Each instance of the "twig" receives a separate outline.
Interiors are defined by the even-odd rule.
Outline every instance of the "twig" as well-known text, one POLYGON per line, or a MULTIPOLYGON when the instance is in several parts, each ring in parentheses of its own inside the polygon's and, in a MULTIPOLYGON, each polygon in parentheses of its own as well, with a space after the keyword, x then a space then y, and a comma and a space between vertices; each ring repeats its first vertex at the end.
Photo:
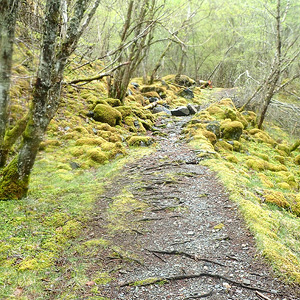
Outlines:
POLYGON ((277 295, 278 293, 274 291, 268 291, 257 287, 253 287, 233 280, 224 276, 218 274, 204 273, 200 273, 198 274, 192 274, 176 275, 172 276, 148 278, 148 279, 136 282, 137 281, 132 281, 125 283, 121 284, 120 287, 131 286, 133 286, 138 283, 142 286, 146 286, 158 283, 158 282, 167 281, 173 281, 189 279, 204 277, 209 277, 219 279, 221 279, 230 283, 236 286, 251 290, 277 295))
POLYGON ((272 300, 270 298, 264 295, 257 291, 256 290, 256 294, 260 297, 267 300, 272 300))
POLYGON ((196 255, 183 252, 174 250, 173 251, 155 250, 145 249, 148 251, 152 253, 164 254, 171 255, 179 255, 187 257, 196 261, 203 261, 219 265, 220 266, 226 267, 226 265, 204 258, 198 258, 196 255))

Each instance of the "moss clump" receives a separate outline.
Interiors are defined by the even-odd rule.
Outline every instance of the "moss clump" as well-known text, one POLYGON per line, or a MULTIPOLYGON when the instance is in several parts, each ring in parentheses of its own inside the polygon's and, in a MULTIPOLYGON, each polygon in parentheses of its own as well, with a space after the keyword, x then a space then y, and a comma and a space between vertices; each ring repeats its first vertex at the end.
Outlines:
POLYGON ((296 156, 294 160, 294 162, 296 165, 300 165, 300 154, 296 156))
POLYGON ((94 162, 101 164, 105 163, 108 160, 106 155, 102 150, 98 149, 90 149, 87 154, 88 158, 89 158, 94 162))
POLYGON ((265 162, 263 160, 255 158, 249 158, 246 162, 247 167, 257 171, 261 171, 265 170, 265 162))
POLYGON ((272 145, 273 147, 276 143, 269 135, 269 134, 264 131, 263 131, 259 129, 255 128, 248 131, 251 135, 253 135, 257 142, 266 143, 272 145))
POLYGON ((226 158, 227 161, 237 164, 239 161, 236 156, 232 155, 227 155, 226 158))
POLYGON ((102 104, 98 104, 94 109, 94 117, 93 115, 94 120, 105 123, 107 123, 111 126, 113 126, 120 125, 122 118, 122 116, 120 112, 110 106, 102 104))
POLYGON ((106 143, 106 142, 103 138, 99 137, 94 137, 96 138, 82 138, 77 140, 75 144, 77 146, 88 145, 93 146, 91 145, 96 146, 100 146, 104 143, 106 143))
POLYGON ((129 106, 120 106, 115 108, 121 113, 123 119, 124 119, 132 114, 132 108, 129 106))
POLYGON ((284 151, 288 156, 290 153, 290 147, 286 144, 279 144, 278 146, 277 144, 277 149, 281 151, 284 151))
POLYGON ((39 150, 44 150, 48 147, 57 147, 62 145, 62 143, 58 140, 47 140, 43 142, 42 141, 39 147, 39 150))
POLYGON ((233 145, 232 145, 226 141, 222 140, 219 140, 215 145, 215 149, 218 151, 222 150, 229 151, 233 151, 233 145))
POLYGON ((290 206, 283 193, 279 191, 271 190, 264 190, 264 198, 267 203, 275 204, 278 206, 286 209, 286 208, 290 207, 290 206))
POLYGON ((269 188, 273 188, 274 186, 273 182, 263 173, 259 173, 258 176, 259 177, 261 181, 264 186, 269 188))
POLYGON ((279 155, 275 155, 277 156, 273 156, 275 157, 273 158, 282 164, 285 164, 285 157, 279 155))
POLYGON ((207 138, 212 144, 215 144, 217 142, 217 138, 215 134, 213 132, 205 130, 202 130, 201 134, 207 138))
POLYGON ((291 188, 291 186, 286 182, 281 182, 276 185, 281 189, 290 190, 291 188))
POLYGON ((105 100, 109 105, 113 107, 117 107, 122 105, 121 101, 118 99, 110 98, 109 98, 105 99, 105 100))
POLYGON ((228 119, 227 119, 222 122, 221 123, 221 127, 220 127, 222 135, 222 136, 224 139, 233 140, 239 140, 242 134, 244 127, 242 123, 238 121, 232 121, 228 119))
POLYGON ((252 111, 243 111, 241 114, 246 120, 249 126, 250 125, 254 127, 256 126, 257 122, 257 115, 252 111))
POLYGON ((133 136, 128 139, 128 145, 131 146, 150 146, 154 142, 153 138, 152 138, 148 136, 133 136))
POLYGON ((214 104, 207 108, 207 112, 211 115, 218 119, 225 119, 226 117, 226 115, 223 109, 222 109, 217 105, 214 104))

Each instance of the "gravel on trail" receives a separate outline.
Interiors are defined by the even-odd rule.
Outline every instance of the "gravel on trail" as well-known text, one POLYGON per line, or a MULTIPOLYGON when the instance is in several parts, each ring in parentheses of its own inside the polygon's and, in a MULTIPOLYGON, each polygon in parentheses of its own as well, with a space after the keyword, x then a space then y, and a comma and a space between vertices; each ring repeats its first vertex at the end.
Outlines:
POLYGON ((293 300, 300 299, 300 291, 298 286, 289 286, 278 279, 257 252, 253 238, 240 215, 236 204, 229 200, 228 195, 214 173, 199 163, 197 152, 189 148, 181 137, 180 132, 190 117, 172 117, 159 119, 156 125, 163 134, 156 136, 157 150, 146 157, 125 166, 120 175, 108 185, 98 204, 99 214, 88 229, 87 236, 107 239, 118 248, 131 254, 131 259, 120 256, 114 259, 107 257, 101 267, 112 271, 114 280, 101 287, 101 296, 111 299, 135 299, 146 300, 169 299, 173 300, 194 299, 225 300, 234 299, 239 300, 268 299, 293 300), (109 202, 126 188, 139 202, 145 203, 145 207, 128 215, 128 229, 109 234, 107 230, 109 202), (153 285, 150 281, 157 281, 153 285))

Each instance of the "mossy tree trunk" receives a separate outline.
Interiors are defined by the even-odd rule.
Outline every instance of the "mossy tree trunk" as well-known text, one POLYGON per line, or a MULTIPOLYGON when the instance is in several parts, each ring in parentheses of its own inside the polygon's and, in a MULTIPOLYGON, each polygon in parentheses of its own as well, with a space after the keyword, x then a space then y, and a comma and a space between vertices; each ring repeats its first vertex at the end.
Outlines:
POLYGON ((71 18, 67 25, 67 33, 62 41, 58 38, 61 36, 61 0, 47 0, 45 11, 45 16, 43 36, 41 47, 40 61, 33 93, 33 100, 29 112, 26 128, 22 136, 22 142, 19 153, 3 170, 0 186, 0 200, 19 199, 27 195, 30 174, 36 158, 40 144, 51 120, 54 116, 60 104, 60 96, 64 70, 68 59, 75 49, 79 39, 95 12, 99 4, 100 0, 96 0, 87 14, 88 0, 76 0, 71 18))
POLYGON ((4 145, 4 142, 7 124, 7 110, 9 102, 9 94, 11 74, 13 47, 15 31, 15 27, 19 1, 15 0, 2 0, 0 6, 0 167, 2 167, 5 163, 8 152, 4 145))

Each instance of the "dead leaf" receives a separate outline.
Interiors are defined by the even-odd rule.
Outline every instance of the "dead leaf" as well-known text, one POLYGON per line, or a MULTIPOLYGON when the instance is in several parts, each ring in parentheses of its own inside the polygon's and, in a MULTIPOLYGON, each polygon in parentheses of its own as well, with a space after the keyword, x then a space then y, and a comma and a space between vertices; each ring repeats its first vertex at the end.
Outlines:
POLYGON ((23 288, 19 287, 18 286, 14 292, 14 296, 17 297, 21 296, 24 290, 23 288))
POLYGON ((89 281, 84 285, 89 286, 94 286, 95 284, 95 282, 93 281, 89 281))

